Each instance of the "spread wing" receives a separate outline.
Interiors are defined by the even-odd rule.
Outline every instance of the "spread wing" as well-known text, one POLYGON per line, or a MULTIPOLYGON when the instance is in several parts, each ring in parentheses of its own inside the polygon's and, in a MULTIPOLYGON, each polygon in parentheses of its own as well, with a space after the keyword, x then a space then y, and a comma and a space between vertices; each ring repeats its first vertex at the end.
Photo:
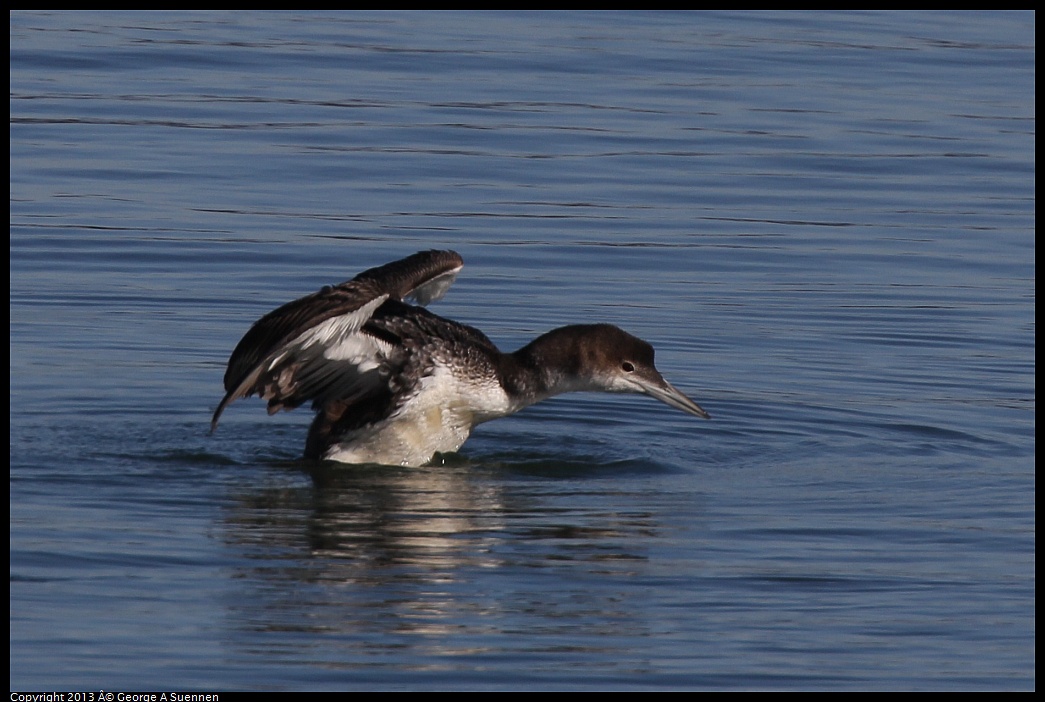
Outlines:
POLYGON ((211 429, 215 428, 224 409, 235 400, 255 394, 267 400, 269 413, 294 408, 307 401, 320 405, 331 400, 350 402, 383 388, 402 362, 401 353, 393 339, 383 334, 366 332, 363 328, 385 302, 409 300, 423 306, 442 297, 464 264, 462 258, 453 251, 426 251, 361 273, 351 280, 336 286, 328 286, 317 292, 284 305, 259 319, 241 340, 231 355, 224 378, 226 393, 213 415, 211 429))

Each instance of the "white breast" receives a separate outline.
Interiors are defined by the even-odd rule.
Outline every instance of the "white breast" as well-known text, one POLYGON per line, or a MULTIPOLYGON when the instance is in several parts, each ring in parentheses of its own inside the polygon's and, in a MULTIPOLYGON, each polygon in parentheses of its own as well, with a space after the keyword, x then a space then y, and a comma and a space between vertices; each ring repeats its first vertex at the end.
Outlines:
POLYGON ((473 427, 480 423, 504 416, 514 411, 506 393, 494 377, 480 382, 454 373, 447 366, 437 365, 432 374, 421 380, 417 393, 389 418, 368 428, 347 435, 327 451, 324 458, 345 463, 375 463, 418 466, 428 463, 436 452, 446 453, 458 450, 468 438, 473 427))

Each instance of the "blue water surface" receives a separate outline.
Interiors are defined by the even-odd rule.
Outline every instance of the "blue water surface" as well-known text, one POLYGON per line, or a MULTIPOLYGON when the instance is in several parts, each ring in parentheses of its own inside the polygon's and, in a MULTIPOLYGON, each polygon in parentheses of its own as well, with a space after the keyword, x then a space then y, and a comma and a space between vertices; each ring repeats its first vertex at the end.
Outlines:
POLYGON ((1033 12, 694 13, 394 12, 13 12, 10 16, 10 608, 11 690, 776 689, 1033 689, 1035 685, 1035 41, 1033 12), (317 466, 300 461, 309 411, 267 416, 259 399, 236 403, 208 435, 228 354, 252 322, 277 305, 427 247, 459 250, 467 264, 437 313, 479 327, 507 351, 562 323, 612 322, 653 343, 661 372, 713 414, 707 423, 640 396, 567 395, 484 426, 444 465, 418 469, 317 466))

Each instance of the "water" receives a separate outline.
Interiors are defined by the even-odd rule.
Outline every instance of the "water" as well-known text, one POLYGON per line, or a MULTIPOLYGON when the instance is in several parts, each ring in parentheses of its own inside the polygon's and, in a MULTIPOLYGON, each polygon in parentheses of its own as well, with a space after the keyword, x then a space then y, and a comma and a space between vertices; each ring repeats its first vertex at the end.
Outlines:
POLYGON ((1031 689, 1035 686, 1034 335, 1034 14, 1023 13, 76 13, 16 12, 11 15, 11 405, 11 689, 1031 689), (662 372, 714 415, 706 423, 642 397, 568 395, 481 428, 448 465, 424 469, 320 468, 300 463, 308 412, 267 417, 259 400, 236 403, 214 436, 206 435, 228 353, 252 321, 277 305, 377 264, 432 246, 458 249, 467 266, 437 312, 479 327, 507 350, 560 323, 610 321, 654 343, 662 372))

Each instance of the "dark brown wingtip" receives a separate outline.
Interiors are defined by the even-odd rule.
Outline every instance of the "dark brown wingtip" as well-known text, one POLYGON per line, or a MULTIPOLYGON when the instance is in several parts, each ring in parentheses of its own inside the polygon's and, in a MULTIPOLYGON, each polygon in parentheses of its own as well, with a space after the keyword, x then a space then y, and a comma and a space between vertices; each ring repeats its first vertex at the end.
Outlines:
POLYGON ((220 417, 228 403, 228 396, 226 396, 219 405, 212 416, 212 419, 210 425, 209 434, 213 434, 215 432, 219 422, 220 417))
MULTIPOLYGON (((231 390, 230 390, 222 399, 212 416, 210 427, 210 434, 214 433, 218 425, 221 415, 229 404, 234 400, 241 396, 241 393, 231 390)), ((238 387, 237 391, 241 389, 238 387)))
POLYGON ((462 267, 464 263, 462 257, 456 252, 449 250, 430 250, 419 252, 384 265, 366 270, 355 277, 352 282, 369 283, 393 298, 401 300, 414 290, 428 281, 462 267))

